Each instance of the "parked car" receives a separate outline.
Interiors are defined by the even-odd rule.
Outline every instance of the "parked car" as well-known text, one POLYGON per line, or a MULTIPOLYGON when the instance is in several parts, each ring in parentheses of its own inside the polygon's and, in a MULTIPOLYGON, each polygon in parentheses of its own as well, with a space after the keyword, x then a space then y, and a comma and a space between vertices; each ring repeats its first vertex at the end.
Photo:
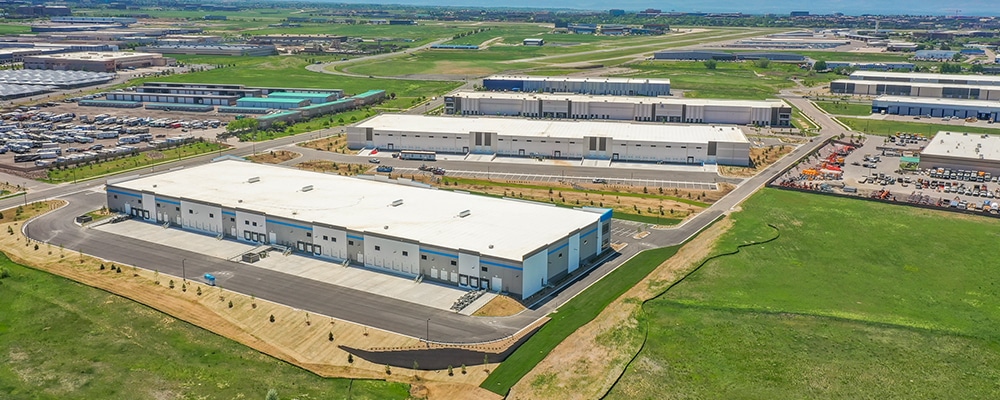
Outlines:
POLYGON ((600 178, 594 178, 592 181, 592 183, 599 184, 606 184, 608 183, 606 179, 600 178))
POLYGON ((377 173, 378 172, 386 172, 386 173, 394 171, 392 166, 383 166, 381 165, 376 168, 377 173))
POLYGON ((367 161, 370 163, 375 164, 379 164, 380 162, 380 160, 376 158, 371 158, 367 161))

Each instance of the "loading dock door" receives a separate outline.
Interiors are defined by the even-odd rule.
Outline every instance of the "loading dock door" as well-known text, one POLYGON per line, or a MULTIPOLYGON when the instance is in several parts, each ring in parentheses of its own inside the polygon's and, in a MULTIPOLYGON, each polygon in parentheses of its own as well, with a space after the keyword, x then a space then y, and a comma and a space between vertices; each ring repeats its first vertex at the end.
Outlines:
POLYGON ((499 291, 502 287, 502 278, 498 277, 493 277, 492 279, 491 286, 494 290, 498 290, 499 291))

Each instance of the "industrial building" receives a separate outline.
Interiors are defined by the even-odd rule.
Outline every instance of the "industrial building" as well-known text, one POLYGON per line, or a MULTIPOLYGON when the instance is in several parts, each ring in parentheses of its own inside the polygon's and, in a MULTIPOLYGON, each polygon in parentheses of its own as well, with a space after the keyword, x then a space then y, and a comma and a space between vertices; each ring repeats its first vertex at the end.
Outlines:
POLYGON ((149 93, 135 92, 118 92, 110 92, 106 94, 106 100, 123 101, 146 102, 181 104, 227 105, 234 105, 243 96, 235 95, 190 94, 149 93))
POLYGON ((684 60, 701 61, 708 60, 727 61, 750 60, 767 59, 771 61, 788 62, 802 62, 806 60, 805 56, 799 54, 791 53, 757 52, 745 52, 733 53, 705 50, 666 50, 653 53, 653 60, 684 60))
POLYGON ((0 70, 0 84, 27 85, 37 85, 55 87, 61 89, 66 89, 90 86, 106 83, 114 79, 115 75, 111 73, 97 72, 74 71, 26 70, 0 70))
POLYGON ((732 43, 724 45, 724 47, 737 48, 768 49, 829 49, 850 44, 850 40, 830 39, 817 39, 811 38, 805 39, 783 38, 753 38, 749 39, 738 40, 732 43))
POLYGON ((283 167, 229 160, 127 180, 107 183, 108 209, 134 216, 138 220, 193 231, 225 239, 266 245, 332 261, 329 268, 341 268, 348 263, 376 270, 464 288, 503 291, 516 298, 527 298, 572 272, 598 262, 610 248, 610 209, 568 209, 535 203, 482 196, 312 172, 283 167))
POLYGON ((24 69, 60 70, 103 72, 114 72, 121 68, 136 67, 164 66, 173 64, 174 60, 169 58, 164 58, 161 54, 149 53, 121 52, 79 52, 71 53, 31 56, 24 57, 24 69))
POLYGON ((790 126, 791 107, 779 100, 762 101, 742 100, 721 100, 686 98, 630 97, 626 96, 597 96, 570 94, 547 94, 504 92, 462 92, 444 97, 445 114, 492 116, 496 115, 538 118, 600 119, 642 121, 777 126, 790 126))
POLYGON ((253 108, 276 109, 289 109, 307 106, 310 104, 309 100, 296 98, 291 99, 285 98, 272 98, 268 97, 264 98, 256 97, 245 97, 237 100, 236 107, 253 108))
POLYGON ((835 80, 830 83, 830 93, 875 96, 882 95, 968 99, 995 100, 1000 100, 1000 86, 987 86, 914 82, 902 82, 859 80, 835 80))
POLYGON ((525 46, 543 46, 544 44, 544 39, 540 38, 524 38, 522 44, 525 46))
POLYGON ((126 26, 137 23, 138 19, 131 17, 99 17, 62 16, 50 18, 50 21, 54 23, 75 24, 116 24, 126 26))
POLYGON ((233 45, 211 44, 157 44, 147 46, 137 47, 138 51, 168 54, 205 55, 249 56, 266 56, 278 54, 275 45, 233 45))
POLYGON ((509 76, 495 75, 483 79, 483 85, 486 90, 497 91, 554 92, 564 92, 601 95, 658 96, 670 94, 670 79, 595 77, 589 78, 558 76, 509 76))
POLYGON ((872 109, 873 113, 882 113, 898 115, 907 115, 941 117, 974 118, 981 120, 997 121, 1000 116, 1000 105, 997 101, 954 99, 909 97, 893 96, 882 96, 873 100, 872 109))
POLYGON ((922 73, 887 72, 866 71, 856 71, 850 75, 850 80, 867 80, 893 82, 915 82, 968 85, 989 86, 1000 86, 1000 77, 996 76, 946 74, 922 73))
POLYGON ((290 91, 285 92, 272 92, 268 93, 267 98, 272 99, 302 99, 309 100, 311 104, 323 103, 333 101, 338 99, 338 95, 335 93, 306 93, 290 91))
POLYGON ((506 156, 537 157, 692 164, 714 164, 744 166, 749 165, 749 143, 740 128, 732 126, 704 126, 628 123, 565 121, 475 117, 436 117, 395 114, 382 114, 346 130, 349 149, 375 148, 383 150, 411 150, 461 154, 473 153, 506 156))
MULTIPOLYGON (((908 71, 913 71, 915 68, 915 64, 906 62, 858 62, 836 61, 826 61, 827 69, 834 70, 840 68, 867 71, 899 71, 903 70, 908 71)), ((811 65, 816 64, 813 61, 811 65)))
POLYGON ((1000 175, 1000 136, 995 135, 975 134, 943 131, 938 133, 921 152, 919 166, 924 169, 933 168, 949 168, 953 170, 984 171, 996 175, 1000 175))

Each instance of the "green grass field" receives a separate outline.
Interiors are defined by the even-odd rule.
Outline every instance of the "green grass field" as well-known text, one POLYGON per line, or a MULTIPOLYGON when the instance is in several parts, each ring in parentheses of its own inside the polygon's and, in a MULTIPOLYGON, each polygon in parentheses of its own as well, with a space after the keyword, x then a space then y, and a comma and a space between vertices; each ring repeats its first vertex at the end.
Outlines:
POLYGON ((609 304, 639 282, 662 262, 675 254, 680 246, 650 250, 640 253, 586 290, 559 308, 558 312, 550 315, 551 320, 547 323, 494 370, 480 386, 486 389, 503 395, 550 352, 557 345, 577 329, 592 320, 609 304))
POLYGON ((24 24, 0 24, 0 35, 7 35, 30 34, 31 32, 30 25, 24 24))
MULTIPOLYGON (((1000 127, 994 124, 995 128, 971 127, 956 125, 899 121, 894 121, 863 119, 844 117, 837 119, 842 122, 854 130, 876 135, 893 135, 897 132, 925 134, 923 135, 932 136, 940 131, 966 132, 980 134, 1000 134, 1000 127)), ((923 118, 924 121, 936 119, 923 118)))
POLYGON ((833 115, 843 115, 866 116, 871 114, 871 104, 844 103, 842 102, 818 101, 814 103, 820 108, 833 115))
POLYGON ((793 87, 792 78, 801 78, 808 87, 838 78, 833 74, 816 74, 802 69, 792 64, 770 63, 767 68, 760 68, 751 62, 718 62, 714 70, 707 69, 703 62, 673 61, 648 61, 628 65, 643 72, 633 76, 670 78, 671 87, 685 91, 684 97, 735 99, 754 99, 759 100, 776 97, 780 90, 793 87))
POLYGON ((270 388, 276 389, 282 398, 317 399, 340 398, 369 399, 408 399, 408 385, 378 381, 326 379, 129 300, 58 277, 15 264, 0 253, 0 267, 10 271, 11 277, 0 280, 0 398, 8 400, 81 399, 263 399, 270 388))
POLYGON ((281 56, 257 57, 177 56, 178 60, 188 63, 221 64, 235 64, 235 66, 200 72, 162 77, 155 77, 132 81, 131 85, 146 81, 185 82, 204 82, 253 85, 258 86, 318 88, 334 88, 343 89, 348 94, 356 94, 372 89, 382 89, 389 93, 395 93, 400 100, 441 95, 461 85, 461 82, 400 80, 392 79, 359 78, 311 72, 306 70, 307 58, 319 61, 327 61, 340 60, 334 57, 281 56))
POLYGON ((122 158, 105 161, 89 165, 84 165, 63 169, 53 169, 48 171, 47 178, 42 181, 49 183, 55 183, 72 182, 124 171, 175 161, 179 159, 221 150, 221 145, 209 142, 198 142, 171 149, 150 151, 122 158))
POLYGON ((741 253, 711 261, 659 299, 648 303, 649 340, 645 349, 612 392, 610 398, 994 398, 1000 395, 1000 371, 993 367, 1000 359, 1000 278, 992 255, 1000 232, 994 219, 766 188, 743 204, 743 211, 732 215, 735 226, 720 239, 717 252, 729 251, 739 244, 774 237, 774 230, 765 224, 776 224, 782 236, 773 242, 743 249, 741 253))

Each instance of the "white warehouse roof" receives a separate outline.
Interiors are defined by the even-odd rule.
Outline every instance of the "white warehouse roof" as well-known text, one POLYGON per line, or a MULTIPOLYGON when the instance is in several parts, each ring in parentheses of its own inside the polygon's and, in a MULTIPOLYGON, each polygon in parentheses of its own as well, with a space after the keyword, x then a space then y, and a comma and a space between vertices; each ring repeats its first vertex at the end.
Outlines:
POLYGON ((874 99, 874 102, 887 102, 907 104, 911 104, 929 107, 947 107, 970 108, 976 108, 982 110, 1000 108, 1000 102, 988 100, 945 98, 917 97, 883 95, 874 99))
POLYGON ((633 84, 641 84, 645 83, 660 84, 670 84, 670 79, 642 78, 603 77, 582 77, 560 76, 528 76, 506 75, 493 75, 484 79, 511 80, 516 80, 546 82, 595 82, 633 84))
POLYGON ((290 168, 228 160, 112 184, 116 187, 135 191, 147 191, 159 195, 221 205, 225 208, 250 210, 281 218, 339 226, 351 230, 417 241, 428 245, 479 252, 484 255, 519 261, 529 253, 597 222, 601 214, 540 204, 444 191, 306 171, 290 168), (467 217, 458 216, 465 210, 471 212, 467 217), (259 177, 259 182, 249 183, 251 177, 259 177), (400 206, 391 205, 398 200, 403 200, 400 206), (312 186, 312 190, 302 191, 306 186, 312 186))
POLYGON ((381 131, 420 132, 437 133, 466 134, 473 132, 495 132, 499 135, 510 136, 568 138, 601 137, 609 137, 619 140, 628 140, 691 143, 725 142, 744 143, 748 142, 742 131, 737 127, 729 125, 680 125, 656 123, 637 123, 548 120, 478 117, 440 117, 398 114, 383 114, 357 125, 357 128, 371 128, 381 131))
POLYGON ((1000 136, 945 131, 941 131, 932 139, 921 153, 922 155, 974 159, 981 159, 993 161, 1000 161, 1000 136))
POLYGON ((601 102, 643 104, 658 104, 704 106, 757 107, 761 108, 790 107, 781 100, 726 100, 695 98, 675 98, 653 97, 573 94, 547 94, 520 92, 472 91, 456 93, 454 97, 482 99, 535 99, 551 101, 558 101, 589 102, 596 103, 601 102))
POLYGON ((850 74, 850 79, 874 80, 891 78, 921 81, 941 80, 948 81, 968 81, 991 86, 1000 85, 1000 77, 994 76, 972 75, 944 74, 905 72, 871 71, 857 71, 850 74))

